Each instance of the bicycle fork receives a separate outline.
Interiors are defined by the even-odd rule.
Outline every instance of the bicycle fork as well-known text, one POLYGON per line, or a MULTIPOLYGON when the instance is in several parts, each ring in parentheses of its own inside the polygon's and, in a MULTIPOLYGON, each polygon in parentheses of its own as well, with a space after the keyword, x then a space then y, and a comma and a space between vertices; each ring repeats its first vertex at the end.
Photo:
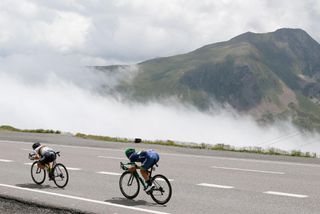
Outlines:
POLYGON ((133 173, 131 173, 131 175, 128 181, 127 186, 131 186, 133 182, 135 174, 133 173))

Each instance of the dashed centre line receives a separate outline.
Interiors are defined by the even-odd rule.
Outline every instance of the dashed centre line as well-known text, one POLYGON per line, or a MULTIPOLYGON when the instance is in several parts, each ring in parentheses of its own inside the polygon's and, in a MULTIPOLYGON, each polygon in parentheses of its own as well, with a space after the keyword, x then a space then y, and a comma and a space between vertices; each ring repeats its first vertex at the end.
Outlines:
POLYGON ((247 169, 237 168, 223 167, 215 166, 211 166, 211 168, 219 169, 230 170, 240 171, 253 172, 261 173, 272 174, 278 174, 282 175, 286 174, 284 172, 272 171, 259 170, 247 169))
POLYGON ((109 172, 102 171, 98 172, 95 172, 99 174, 110 175, 119 176, 122 174, 114 172, 109 172))
POLYGON ((215 188, 230 189, 235 188, 233 186, 229 186, 221 185, 213 184, 205 183, 196 184, 199 186, 211 187, 215 188))
MULTIPOLYGON (((320 166, 319 164, 311 163, 300 163, 281 161, 262 160, 252 159, 235 158, 229 157, 216 157, 205 155, 182 154, 174 153, 168 153, 162 152, 161 155, 171 156, 176 157, 188 157, 204 159, 211 159, 236 161, 247 162, 252 162, 261 163, 272 164, 291 165, 296 166, 311 167, 315 167, 319 168, 320 166)), ((96 147, 90 146, 92 147, 86 146, 75 146, 60 144, 48 144, 46 145, 52 146, 68 148, 86 149, 93 150, 97 150, 102 151, 102 150, 106 151, 123 152, 123 150, 121 149, 116 149, 106 148, 96 147)), ((11 143, 28 145, 32 145, 32 143, 30 142, 19 141, 9 140, 0 140, 0 143, 11 143)))
MULTIPOLYGON (((164 179, 158 178, 154 180, 160 181, 164 181, 164 179)), ((173 182, 175 180, 173 179, 167 179, 171 182, 173 182)))
POLYGON ((29 163, 24 163, 24 165, 32 165, 34 163, 27 162, 29 163))
MULTIPOLYGON (((121 174, 122 173, 111 172, 101 171, 99 172, 95 172, 98 174, 111 175, 116 176, 120 176, 121 174)), ((172 182, 175 180, 173 179, 167 179, 171 182, 172 182)), ((158 179, 155 180, 161 181, 164 180, 160 178, 158 179)))
POLYGON ((81 168, 67 167, 65 167, 69 170, 74 171, 81 171, 82 169, 81 168))
POLYGON ((264 192, 262 193, 268 194, 282 196, 292 197, 301 198, 306 198, 309 196, 307 195, 294 194, 290 193, 279 192, 273 191, 266 191, 268 192, 264 192))
MULTIPOLYGON (((66 168, 71 171, 81 171, 82 169, 81 168, 67 167, 66 168)), ((24 165, 28 165, 29 166, 33 164, 32 162, 27 162, 29 163, 24 163, 24 165)))
POLYGON ((126 160, 128 159, 117 157, 111 157, 107 156, 109 157, 105 156, 98 156, 98 158, 111 159, 122 160, 126 160))
POLYGON ((4 162, 8 163, 11 162, 15 162, 13 160, 1 159, 0 158, 0 162, 4 162))

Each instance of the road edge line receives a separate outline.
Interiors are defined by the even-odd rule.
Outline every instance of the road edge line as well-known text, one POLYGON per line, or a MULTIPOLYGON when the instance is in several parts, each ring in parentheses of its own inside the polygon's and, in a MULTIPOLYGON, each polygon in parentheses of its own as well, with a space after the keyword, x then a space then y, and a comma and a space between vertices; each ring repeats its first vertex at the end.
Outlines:
POLYGON ((89 199, 81 197, 68 195, 57 193, 50 192, 39 190, 32 189, 28 188, 13 186, 14 185, 2 184, 0 182, 0 186, 15 189, 39 193, 55 196, 57 196, 65 198, 77 200, 99 204, 111 206, 115 207, 128 209, 138 211, 149 213, 160 214, 171 214, 169 213, 163 212, 145 209, 141 208, 133 207, 117 204, 112 203, 108 202, 91 199, 89 199))

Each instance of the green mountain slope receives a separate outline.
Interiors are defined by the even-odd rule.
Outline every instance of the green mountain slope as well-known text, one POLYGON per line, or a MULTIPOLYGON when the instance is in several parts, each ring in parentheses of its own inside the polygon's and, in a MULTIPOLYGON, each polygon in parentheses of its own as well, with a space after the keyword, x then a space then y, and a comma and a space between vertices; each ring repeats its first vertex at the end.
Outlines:
MULTIPOLYGON (((157 100, 174 96, 183 102, 190 103, 205 111, 211 108, 213 101, 225 105, 229 105, 240 112, 254 115, 258 121, 272 121, 278 118, 285 119, 292 118, 294 123, 306 129, 320 129, 320 108, 319 104, 320 96, 320 45, 304 31, 300 29, 280 29, 272 33, 258 34, 249 32, 238 36, 228 41, 205 46, 189 53, 170 57, 158 58, 146 61, 137 65, 139 71, 132 81, 124 81, 117 86, 117 91, 137 101, 157 100)), ((111 67, 100 67, 100 70, 107 70, 111 67)))

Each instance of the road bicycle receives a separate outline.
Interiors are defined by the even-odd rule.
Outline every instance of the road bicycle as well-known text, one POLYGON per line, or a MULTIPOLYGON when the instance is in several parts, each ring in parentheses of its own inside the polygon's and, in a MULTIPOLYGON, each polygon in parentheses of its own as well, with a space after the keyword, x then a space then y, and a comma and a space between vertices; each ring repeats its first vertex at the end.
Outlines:
MULTIPOLYGON (((52 165, 52 169, 53 173, 52 174, 53 176, 49 178, 54 181, 55 185, 60 188, 64 188, 67 184, 69 180, 69 177, 67 169, 62 163, 56 163, 56 159, 52 165)), ((33 180, 36 184, 40 185, 44 182, 46 178, 46 174, 50 175, 49 172, 50 168, 50 164, 45 164, 45 168, 41 167, 41 169, 38 164, 40 160, 35 160, 31 166, 31 176, 33 180)), ((56 155, 60 157, 60 152, 55 152, 56 155)), ((29 159, 33 160, 32 159, 32 158, 29 153, 29 159)))
MULTIPOLYGON (((119 181, 120 191, 126 198, 130 199, 134 199, 139 194, 140 188, 140 183, 145 190, 147 186, 144 180, 137 171, 129 172, 128 169, 132 166, 138 166, 134 163, 129 163, 123 164, 125 163, 120 162, 120 166, 124 171, 120 177, 119 181)), ((159 174, 152 176, 152 172, 155 171, 155 167, 152 167, 148 172, 150 176, 151 181, 155 186, 149 193, 152 199, 157 203, 162 205, 167 203, 170 199, 172 195, 172 188, 170 183, 168 179, 163 175, 159 174)), ((157 167, 159 166, 156 164, 154 165, 157 167)))

